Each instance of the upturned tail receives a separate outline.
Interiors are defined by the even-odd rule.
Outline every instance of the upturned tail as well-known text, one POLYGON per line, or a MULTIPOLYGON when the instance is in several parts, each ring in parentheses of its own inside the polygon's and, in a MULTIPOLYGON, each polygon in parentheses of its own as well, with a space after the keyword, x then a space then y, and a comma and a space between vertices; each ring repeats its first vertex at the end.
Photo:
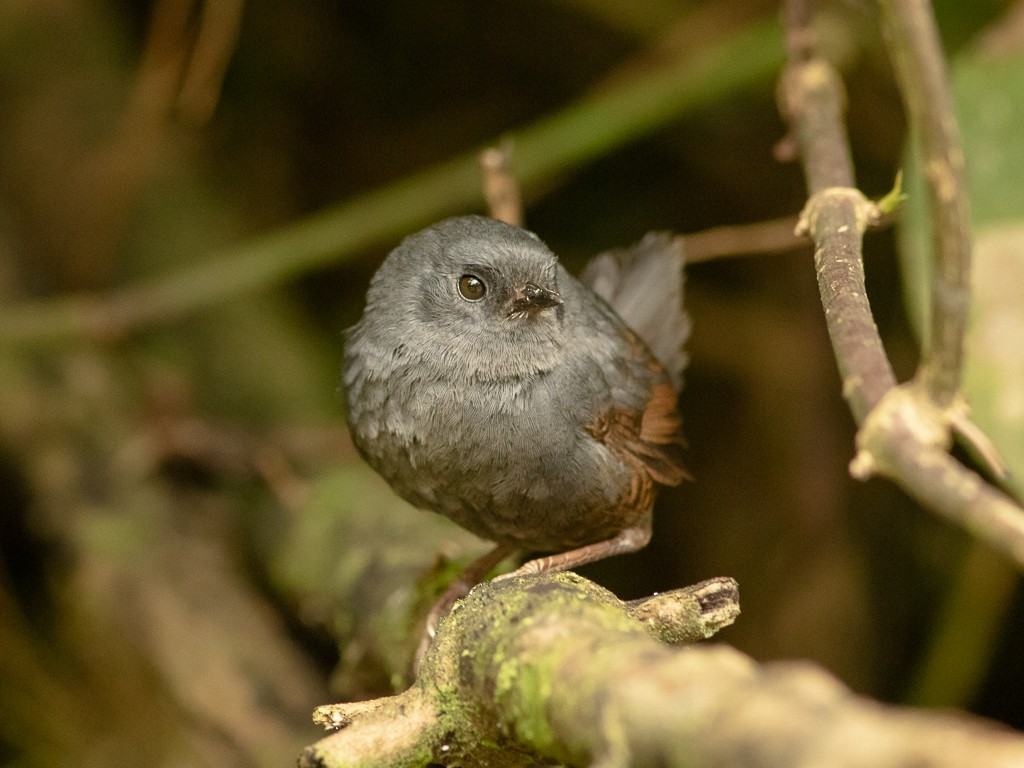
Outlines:
POLYGON ((681 390, 683 373, 688 359, 683 347, 690 333, 690 320, 683 307, 685 256, 681 238, 665 232, 655 232, 646 234, 641 241, 630 247, 603 252, 590 261, 580 276, 581 282, 605 300, 632 330, 638 334, 666 370, 677 392, 681 390))

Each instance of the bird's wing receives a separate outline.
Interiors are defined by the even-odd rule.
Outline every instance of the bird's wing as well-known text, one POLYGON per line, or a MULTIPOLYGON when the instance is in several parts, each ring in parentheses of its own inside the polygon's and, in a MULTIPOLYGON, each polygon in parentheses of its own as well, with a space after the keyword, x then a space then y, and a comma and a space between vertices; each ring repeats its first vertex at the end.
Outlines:
POLYGON ((640 468, 657 483, 668 486, 677 485, 688 476, 683 464, 682 455, 684 442, 682 434, 682 420, 677 405, 677 395, 660 363, 654 359, 638 336, 630 332, 630 346, 639 375, 647 375, 651 384, 645 407, 642 411, 612 403, 602 410, 588 427, 589 433, 631 463, 640 468))

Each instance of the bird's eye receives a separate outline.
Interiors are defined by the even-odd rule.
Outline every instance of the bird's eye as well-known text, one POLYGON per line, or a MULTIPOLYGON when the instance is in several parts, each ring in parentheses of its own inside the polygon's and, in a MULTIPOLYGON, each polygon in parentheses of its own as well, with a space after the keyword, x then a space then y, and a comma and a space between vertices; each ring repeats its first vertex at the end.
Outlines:
POLYGON ((479 301, 486 295, 486 286, 482 280, 475 275, 467 274, 460 277, 458 284, 458 288, 459 292, 463 298, 469 301, 479 301))

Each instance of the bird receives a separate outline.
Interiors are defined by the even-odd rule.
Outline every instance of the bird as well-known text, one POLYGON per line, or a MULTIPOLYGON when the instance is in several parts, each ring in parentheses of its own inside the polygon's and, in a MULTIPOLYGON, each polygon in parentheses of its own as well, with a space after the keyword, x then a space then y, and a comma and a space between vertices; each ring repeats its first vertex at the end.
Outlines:
POLYGON ((516 575, 563 570, 644 547, 650 539, 653 503, 658 486, 675 486, 684 480, 682 422, 677 403, 690 324, 682 306, 683 254, 679 239, 664 233, 649 234, 632 248, 607 252, 593 259, 576 280, 536 233, 485 216, 457 216, 406 237, 385 259, 371 280, 361 320, 345 332, 342 366, 343 407, 355 447, 368 464, 412 505, 440 514, 496 546, 467 569, 448 597, 447 607, 501 560, 516 552, 540 554, 512 572, 516 575))

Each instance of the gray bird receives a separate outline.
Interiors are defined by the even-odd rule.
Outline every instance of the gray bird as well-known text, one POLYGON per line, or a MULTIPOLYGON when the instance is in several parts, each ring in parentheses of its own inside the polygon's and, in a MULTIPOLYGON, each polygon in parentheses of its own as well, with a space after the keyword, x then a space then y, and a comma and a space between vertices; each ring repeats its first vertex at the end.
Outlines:
POLYGON ((516 573, 566 569, 645 546, 650 537, 652 508, 657 485, 674 486, 686 476, 680 458, 682 438, 676 395, 686 358, 681 348, 690 328, 681 307, 682 253, 677 241, 666 235, 650 235, 633 249, 601 255, 588 265, 581 282, 569 275, 541 239, 524 229, 481 216, 450 218, 405 239, 385 260, 370 283, 363 318, 347 332, 343 362, 344 403, 353 441, 364 459, 413 505, 439 513, 498 546, 476 564, 475 579, 514 550, 555 553, 526 563, 516 573))

